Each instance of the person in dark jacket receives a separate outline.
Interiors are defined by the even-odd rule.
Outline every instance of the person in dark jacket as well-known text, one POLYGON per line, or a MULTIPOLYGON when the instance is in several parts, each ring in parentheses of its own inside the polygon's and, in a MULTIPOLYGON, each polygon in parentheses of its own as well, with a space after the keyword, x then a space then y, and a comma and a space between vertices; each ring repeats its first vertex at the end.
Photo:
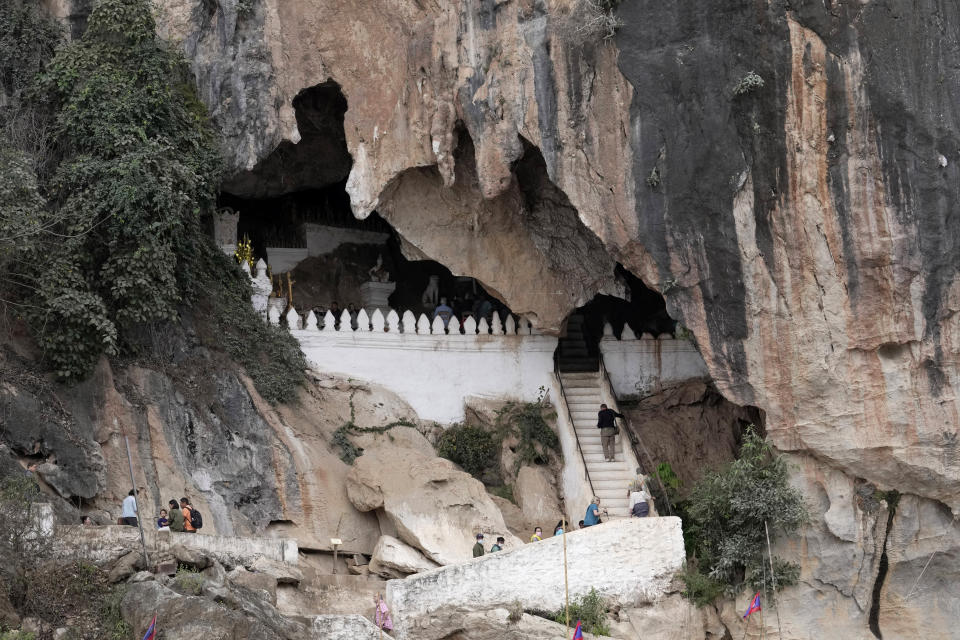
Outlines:
POLYGON ((623 414, 617 412, 608 408, 606 404, 602 404, 598 413, 598 421, 597 426, 601 432, 601 442, 605 459, 607 461, 614 461, 615 457, 615 438, 617 431, 615 423, 615 418, 624 418, 623 414))

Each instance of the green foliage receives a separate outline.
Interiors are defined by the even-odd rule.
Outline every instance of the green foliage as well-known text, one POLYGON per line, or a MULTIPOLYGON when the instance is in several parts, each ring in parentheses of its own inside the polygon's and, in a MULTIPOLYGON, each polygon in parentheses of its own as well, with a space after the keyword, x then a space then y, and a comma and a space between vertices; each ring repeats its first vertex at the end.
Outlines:
POLYGON ((36 640, 36 635, 32 632, 11 630, 9 631, 0 631, 0 640, 36 640))
MULTIPOLYGON (((38 341, 59 378, 73 381, 87 374, 101 356, 133 350, 138 327, 175 320, 185 303, 208 315, 214 328, 207 332, 206 344, 223 350, 245 367, 263 397, 272 403, 291 401, 304 377, 305 362, 296 341, 287 333, 263 323, 250 307, 248 278, 215 247, 205 228, 213 211, 220 172, 219 146, 181 53, 157 37, 149 0, 100 0, 94 7, 83 39, 60 49, 46 67, 32 92, 52 113, 57 162, 51 164, 51 178, 38 185, 28 166, 37 160, 0 149, 0 266, 12 283, 38 341)), ((18 82, 44 65, 39 62, 22 68, 18 82)), ((0 32, 0 53, 8 39, 0 32)), ((11 19, 4 14, 0 27, 11 19)))
POLYGON ((54 50, 61 40, 61 33, 58 24, 44 15, 38 2, 31 0, 0 0, 0 94, 7 97, 0 111, 16 105, 23 93, 29 89, 36 74, 42 71, 48 60, 53 56, 54 50))
POLYGON ((677 490, 680 486, 680 480, 673 470, 671 465, 667 462, 661 462, 656 466, 655 474, 664 487, 669 490, 670 489, 677 490))
POLYGON ((184 565, 180 565, 173 580, 174 588, 185 595, 201 595, 204 583, 204 577, 193 568, 184 565))
POLYGON ((515 474, 522 466, 530 464, 545 464, 549 462, 550 452, 558 452, 560 448, 558 436, 547 423, 541 396, 537 402, 527 403, 509 403, 497 412, 495 426, 498 433, 497 447, 508 434, 517 437, 519 441, 516 450, 516 468, 512 470, 515 474))
MULTIPOLYGON (((601 596, 595 589, 591 588, 590 592, 578 598, 574 598, 570 603, 569 612, 570 627, 575 627, 577 620, 581 621, 581 627, 584 632, 600 635, 609 636, 611 632, 610 627, 606 620, 606 606, 601 596)), ((553 614, 554 621, 561 624, 566 624, 566 611, 562 608, 553 614)))
POLYGON ((493 434, 479 426, 464 424, 459 424, 450 427, 443 431, 437 442, 436 449, 439 456, 446 458, 459 465, 467 472, 476 477, 480 477, 490 468, 497 465, 498 443, 493 434))
POLYGON ((516 504, 516 501, 513 490, 513 485, 509 484, 499 486, 488 488, 489 493, 507 500, 515 504, 516 504))
MULTIPOLYGON (((701 569, 730 593, 737 593, 745 583, 764 582, 764 560, 767 548, 766 544, 765 523, 769 525, 771 541, 779 534, 790 534, 808 519, 808 512, 800 493, 788 485, 788 472, 785 460, 773 452, 771 447, 751 427, 745 432, 739 458, 722 472, 705 475, 692 490, 684 524, 688 547, 698 560, 701 569)), ((787 563, 781 562, 777 583, 778 589, 788 582, 794 570, 787 563)), ((768 574, 765 581, 772 583, 768 574)))
POLYGON ((22 606, 27 599, 31 574, 50 557, 52 550, 50 538, 43 534, 39 521, 34 515, 35 506, 47 501, 32 477, 25 474, 4 478, 0 483, 0 558, 5 559, 0 564, 0 597, 6 595, 15 606, 22 606))
POLYGON ((688 564, 681 576, 685 585, 685 589, 682 593, 683 596, 694 603, 698 607, 702 607, 712 603, 715 599, 723 594, 724 590, 723 585, 710 577, 699 572, 692 564, 688 564))
POLYGON ((126 585, 116 585, 109 590, 101 605, 101 626, 106 631, 108 640, 126 640, 132 636, 133 629, 122 617, 121 604, 127 590, 126 585))
POLYGON ((763 88, 765 84, 764 79, 753 71, 749 71, 738 83, 734 88, 733 92, 735 96, 741 96, 758 90, 763 88))
POLYGON ((355 408, 352 394, 349 402, 350 410, 350 419, 335 431, 332 438, 333 444, 341 450, 340 459, 349 466, 363 453, 363 449, 352 442, 349 438, 350 434, 371 433, 382 434, 387 432, 394 427, 403 426, 416 428, 416 424, 404 419, 397 420, 382 426, 374 427, 359 427, 355 422, 355 408))

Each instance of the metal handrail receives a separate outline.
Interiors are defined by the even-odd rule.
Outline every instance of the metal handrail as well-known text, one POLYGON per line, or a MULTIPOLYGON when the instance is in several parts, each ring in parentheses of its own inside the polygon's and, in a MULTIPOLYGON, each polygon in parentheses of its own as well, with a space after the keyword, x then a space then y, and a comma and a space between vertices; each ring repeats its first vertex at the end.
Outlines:
MULTIPOLYGON (((635 456, 642 466, 643 466, 641 453, 637 448, 638 443, 649 460, 651 471, 647 474, 654 477, 661 490, 667 505, 669 515, 673 515, 672 508, 664 486, 657 472, 654 461, 638 432, 632 427, 632 423, 625 415, 623 419, 626 425, 629 441, 635 456)), ((612 394, 614 388, 605 363, 602 350, 599 356, 600 369, 612 394)))
POLYGON ((588 466, 584 456, 576 429, 576 426, 571 413, 564 388, 561 373, 559 369, 559 364, 555 361, 555 371, 560 389, 560 391, 567 417, 569 423, 574 432, 574 436, 581 459, 583 463, 584 469, 591 492, 591 498, 597 495, 590 477, 588 466))

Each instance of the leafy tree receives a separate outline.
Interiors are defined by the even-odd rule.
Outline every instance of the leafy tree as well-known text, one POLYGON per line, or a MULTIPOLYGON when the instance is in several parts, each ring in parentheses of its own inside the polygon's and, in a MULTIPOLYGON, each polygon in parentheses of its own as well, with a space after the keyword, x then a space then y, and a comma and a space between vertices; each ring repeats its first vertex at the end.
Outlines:
MULTIPOLYGON (((800 493, 789 485, 786 461, 750 427, 745 433, 739 458, 721 472, 706 475, 694 486, 686 509, 685 534, 700 571, 725 587, 729 594, 738 592, 746 583, 771 590, 773 582, 769 574, 765 524, 769 525, 771 541, 779 534, 790 534, 808 519, 807 509, 800 493)), ((778 559, 774 562, 776 569, 776 584, 778 588, 794 583, 799 575, 796 565, 778 559)), ((693 591, 691 583, 688 579, 688 590, 693 591)))

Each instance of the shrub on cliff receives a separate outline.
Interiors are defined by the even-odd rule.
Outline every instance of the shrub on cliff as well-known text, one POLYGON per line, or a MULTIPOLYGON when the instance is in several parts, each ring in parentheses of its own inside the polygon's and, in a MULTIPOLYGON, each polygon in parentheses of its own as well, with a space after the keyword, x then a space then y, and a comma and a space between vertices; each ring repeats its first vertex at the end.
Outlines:
MULTIPOLYGON (((785 460, 751 428, 745 432, 738 459, 721 472, 705 475, 693 488, 686 508, 685 535, 701 572, 724 587, 729 594, 736 594, 747 584, 754 588, 768 591, 795 583, 798 576, 796 565, 778 559, 774 560, 776 576, 770 577, 765 524, 769 526, 771 541, 778 535, 792 533, 809 518, 801 493, 788 485, 788 472, 785 460)), ((702 582, 687 578, 688 591, 701 592, 702 582)))
POLYGON ((479 426, 464 424, 459 424, 446 429, 439 438, 436 446, 437 454, 454 462, 459 465, 468 473, 478 478, 483 478, 485 472, 498 466, 496 460, 498 448, 497 442, 492 433, 479 426))
MULTIPOLYGON (((194 91, 192 77, 180 53, 158 36, 149 0, 101 0, 95 4, 82 40, 60 48, 31 92, 50 114, 57 157, 39 191, 47 196, 45 204, 32 192, 27 202, 33 234, 28 241, 15 241, 3 267, 41 348, 60 379, 76 380, 89 373, 101 356, 134 351, 135 331, 144 326, 176 320, 183 305, 195 306, 213 317, 209 345, 222 348, 245 366, 264 397, 273 402, 290 400, 303 377, 305 362, 294 338, 263 325, 249 306, 250 287, 245 275, 215 247, 208 233, 220 177, 219 142, 194 91)), ((0 238, 24 238, 12 220, 24 218, 6 214, 3 198, 7 189, 0 184, 0 238)))

